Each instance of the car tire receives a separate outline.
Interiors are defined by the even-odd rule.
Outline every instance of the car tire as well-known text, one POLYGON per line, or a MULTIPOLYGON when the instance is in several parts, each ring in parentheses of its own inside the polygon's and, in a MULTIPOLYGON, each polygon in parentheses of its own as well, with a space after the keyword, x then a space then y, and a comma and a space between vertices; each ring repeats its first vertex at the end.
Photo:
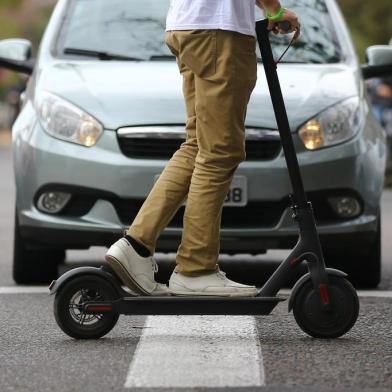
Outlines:
POLYGON ((344 245, 344 240, 341 249, 332 251, 325 250, 324 255, 325 261, 327 266, 331 266, 342 270, 348 274, 348 278, 356 288, 376 288, 381 280, 381 214, 379 209, 377 220, 377 230, 373 241, 369 247, 369 244, 361 246, 361 244, 353 244, 350 246, 344 245))
POLYGON ((26 245, 25 241, 20 235, 17 209, 15 207, 14 232, 13 257, 13 278, 16 283, 21 284, 47 284, 58 277, 58 268, 59 264, 64 262, 66 254, 64 249, 44 250, 29 249, 26 245))

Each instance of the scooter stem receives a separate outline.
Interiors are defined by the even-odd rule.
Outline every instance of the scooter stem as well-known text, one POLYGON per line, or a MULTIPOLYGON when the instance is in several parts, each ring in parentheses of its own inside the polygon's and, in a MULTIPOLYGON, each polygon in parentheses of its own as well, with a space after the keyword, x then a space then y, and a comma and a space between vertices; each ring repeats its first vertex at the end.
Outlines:
POLYGON ((259 296, 275 295, 282 287, 288 283, 288 278, 292 275, 293 269, 303 261, 307 261, 312 280, 316 289, 326 286, 328 281, 322 250, 311 203, 307 199, 295 149, 277 72, 277 65, 274 59, 269 37, 268 21, 267 19, 256 22, 256 31, 267 81, 284 152, 286 162, 294 194, 290 195, 293 213, 293 217, 298 223, 300 231, 298 242, 286 260, 282 262, 278 268, 259 292, 259 296))
POLYGON ((256 21, 256 31, 259 44, 272 103, 280 135, 285 157, 294 195, 294 202, 299 208, 307 206, 307 200, 296 154, 291 134, 290 127, 277 73, 277 66, 274 59, 269 37, 268 20, 256 21))

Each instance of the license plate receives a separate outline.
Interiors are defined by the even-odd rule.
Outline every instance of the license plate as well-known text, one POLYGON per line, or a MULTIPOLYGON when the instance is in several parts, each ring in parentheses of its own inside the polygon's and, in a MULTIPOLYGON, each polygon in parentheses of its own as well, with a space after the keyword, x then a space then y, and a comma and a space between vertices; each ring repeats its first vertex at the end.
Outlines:
MULTIPOLYGON (((245 206, 248 201, 248 197, 247 176, 234 176, 228 193, 224 202, 224 206, 239 207, 245 206)), ((154 175, 154 183, 158 178, 160 174, 154 175)), ((185 206, 186 199, 183 204, 185 206)))
POLYGON ((248 197, 247 176, 234 176, 234 177, 224 203, 224 206, 236 206, 240 207, 246 205, 248 201, 248 197))

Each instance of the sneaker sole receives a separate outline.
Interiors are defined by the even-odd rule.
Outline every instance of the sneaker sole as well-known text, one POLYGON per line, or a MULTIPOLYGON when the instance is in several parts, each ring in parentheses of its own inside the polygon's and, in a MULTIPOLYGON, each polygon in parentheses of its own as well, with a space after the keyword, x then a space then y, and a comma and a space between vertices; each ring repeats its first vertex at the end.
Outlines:
POLYGON ((119 260, 114 257, 109 255, 105 255, 105 259, 115 272, 120 278, 127 287, 139 294, 148 295, 150 295, 150 293, 144 290, 136 281, 128 271, 122 264, 119 260))

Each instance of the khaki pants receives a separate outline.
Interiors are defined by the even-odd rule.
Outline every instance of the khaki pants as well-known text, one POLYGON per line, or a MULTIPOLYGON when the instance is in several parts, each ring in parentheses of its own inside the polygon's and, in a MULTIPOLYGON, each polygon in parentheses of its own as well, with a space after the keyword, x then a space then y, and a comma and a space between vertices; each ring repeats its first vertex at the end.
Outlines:
POLYGON ((195 275, 216 270, 220 247, 220 229, 222 208, 236 169, 245 158, 245 130, 244 125, 247 105, 257 77, 256 46, 256 39, 252 36, 224 30, 185 30, 166 32, 166 43, 176 57, 180 72, 183 77, 183 91, 187 112, 186 139, 172 157, 159 177, 130 227, 126 232, 148 248, 153 255, 158 237, 171 220, 186 198, 182 238, 176 257, 176 270, 187 275, 195 275))

